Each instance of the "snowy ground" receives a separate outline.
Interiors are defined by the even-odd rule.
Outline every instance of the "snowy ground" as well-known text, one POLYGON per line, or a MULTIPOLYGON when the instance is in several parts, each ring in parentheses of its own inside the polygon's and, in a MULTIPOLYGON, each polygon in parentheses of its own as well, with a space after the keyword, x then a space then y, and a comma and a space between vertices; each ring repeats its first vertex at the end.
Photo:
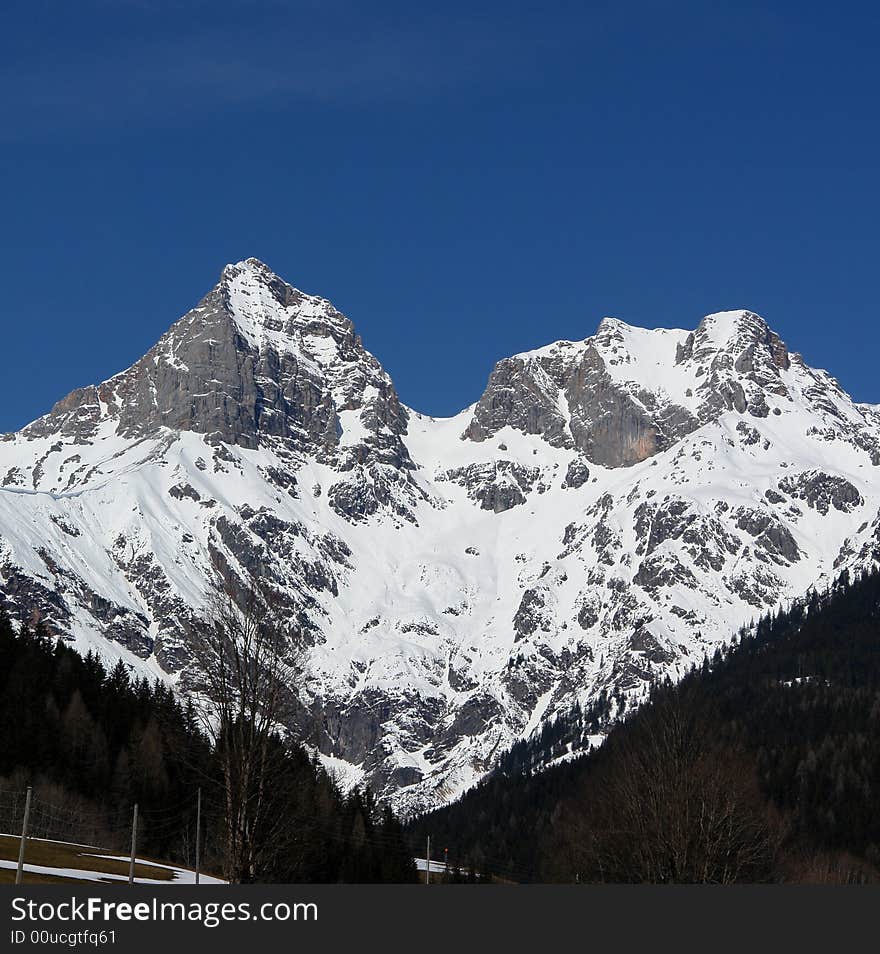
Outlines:
MULTIPOLYGON (((431 859, 430 866, 431 873, 444 873, 446 870, 446 865, 444 862, 431 859)), ((414 860, 418 871, 423 872, 427 869, 427 861, 423 858, 415 858, 414 860)))
MULTIPOLYGON (((78 882, 111 883, 128 881, 129 856, 107 854, 96 848, 68 843, 28 839, 24 871, 24 881, 67 879, 78 882), (40 861, 48 860, 45 856, 49 851, 57 856, 57 863, 44 864, 26 861, 28 849, 40 861)), ((136 856, 135 882, 139 884, 169 885, 174 884, 195 884, 195 871, 162 863, 136 856)), ((7 857, 0 858, 0 871, 16 871, 19 838, 11 835, 1 835, 0 848, 7 857)), ((216 885, 226 883, 220 879, 201 873, 200 884, 216 885)))

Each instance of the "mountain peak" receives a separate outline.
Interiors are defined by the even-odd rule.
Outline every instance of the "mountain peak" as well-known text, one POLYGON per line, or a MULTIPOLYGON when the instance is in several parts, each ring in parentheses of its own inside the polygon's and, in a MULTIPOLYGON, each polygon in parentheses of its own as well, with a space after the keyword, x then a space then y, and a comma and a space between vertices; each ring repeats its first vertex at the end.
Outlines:
POLYGON ((162 336, 155 346, 134 365, 100 385, 79 389, 58 403, 50 413, 24 430, 29 438, 62 432, 82 441, 91 439, 108 417, 117 423, 120 436, 140 438, 157 434, 162 428, 208 434, 213 439, 255 448, 261 437, 284 439, 290 447, 328 448, 337 444, 336 410, 361 408, 368 385, 388 397, 388 416, 399 430, 397 399, 386 375, 374 357, 366 352, 350 321, 325 299, 307 294, 288 284, 259 259, 250 258, 224 266, 218 283, 162 336))
POLYGON ((326 299, 306 293, 286 282, 259 259, 250 258, 224 267, 219 284, 209 296, 220 294, 223 309, 231 318, 248 346, 257 350, 269 346, 278 351, 289 351, 296 337, 305 334, 353 336, 353 324, 326 299))
POLYGON ((790 357, 786 345, 761 316, 749 310, 735 310, 715 313, 705 316, 699 324, 694 334, 693 345, 694 352, 727 352, 737 358, 737 370, 744 370, 744 365, 750 365, 761 352, 777 370, 786 370, 790 365, 790 357))
POLYGON ((749 310, 743 309, 736 309, 707 314, 700 322, 697 328, 698 333, 701 329, 707 334, 711 334, 719 340, 728 340, 731 336, 745 332, 764 333, 769 330, 769 326, 761 316, 749 310))
POLYGON ((277 279, 279 276, 265 263, 259 259, 254 257, 250 257, 233 263, 228 263, 223 267, 220 278, 221 282, 227 281, 239 276, 243 273, 249 273, 255 276, 264 277, 270 279, 277 279))
POLYGON ((627 330, 632 327, 621 319, 611 316, 604 316, 597 327, 596 336, 627 330))

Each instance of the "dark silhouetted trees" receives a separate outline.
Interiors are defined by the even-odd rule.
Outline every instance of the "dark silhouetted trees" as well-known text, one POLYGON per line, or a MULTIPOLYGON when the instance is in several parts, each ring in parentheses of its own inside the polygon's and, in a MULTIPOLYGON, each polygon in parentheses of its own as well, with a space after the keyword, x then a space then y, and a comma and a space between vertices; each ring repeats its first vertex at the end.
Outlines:
POLYGON ((554 736, 575 749, 585 730, 585 714, 578 710, 502 758, 499 770, 454 804, 411 822, 407 829, 417 846, 427 831, 462 855, 479 855, 525 880, 580 881, 880 881, 880 580, 877 568, 856 577, 845 574, 824 592, 815 591, 786 610, 771 612, 675 685, 656 685, 648 702, 614 727, 600 749, 537 774, 531 770, 553 754, 554 736))
MULTIPOLYGON (((224 734, 214 739, 204 731, 192 703, 184 703, 167 686, 133 677, 122 662, 109 671, 95 654, 81 655, 61 641, 52 641, 40 626, 16 629, 0 608, 0 810, 10 810, 6 824, 20 824, 20 793, 31 784, 36 798, 31 823, 34 835, 125 850, 134 802, 139 804, 139 851, 146 856, 188 864, 194 863, 196 791, 203 789, 203 866, 218 873, 223 869, 227 834, 226 819, 224 734)), ((273 768, 264 778, 266 808, 258 855, 250 859, 246 875, 249 880, 292 882, 415 880, 417 874, 395 818, 379 809, 368 792, 343 796, 316 760, 300 746, 266 728, 253 755, 273 768)))

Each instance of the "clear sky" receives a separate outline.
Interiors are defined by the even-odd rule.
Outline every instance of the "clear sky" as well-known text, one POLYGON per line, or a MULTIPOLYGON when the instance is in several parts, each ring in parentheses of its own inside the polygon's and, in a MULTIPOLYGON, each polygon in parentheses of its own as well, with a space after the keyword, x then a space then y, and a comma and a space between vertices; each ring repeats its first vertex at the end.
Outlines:
POLYGON ((874 3, 688 2, 352 2, 345 0, 5 0, 0 35, 0 308, 4 359, 0 376, 0 431, 20 427, 76 386, 99 381, 132 363, 215 282, 224 263, 255 255, 303 290, 326 296, 353 319, 367 346, 388 368, 405 403, 435 416, 452 413, 478 398, 494 360, 559 338, 585 338, 607 313, 644 326, 694 327, 704 313, 743 306, 758 312, 809 362, 829 369, 857 399, 879 402, 877 325, 880 11, 874 3))

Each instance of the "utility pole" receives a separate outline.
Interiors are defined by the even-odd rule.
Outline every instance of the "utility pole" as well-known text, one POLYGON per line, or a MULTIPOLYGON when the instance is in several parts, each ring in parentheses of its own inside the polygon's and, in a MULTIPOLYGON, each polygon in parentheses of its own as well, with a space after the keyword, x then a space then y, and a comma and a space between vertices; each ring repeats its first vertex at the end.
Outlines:
POLYGON ((134 876, 137 840, 138 805, 135 803, 133 809, 131 852, 128 883, 134 885, 134 876))
POLYGON ((197 795, 197 809, 196 832, 195 857, 195 883, 200 884, 200 840, 201 818, 201 798, 202 792, 200 786, 197 795))
POLYGON ((430 835, 428 835, 427 838, 426 865, 426 879, 425 883, 430 885, 430 850, 430 835))
POLYGON ((32 788, 28 787, 26 793, 26 798, 22 828, 19 855, 15 881, 17 885, 22 883, 25 847, 27 836, 29 817, 32 793, 32 788))

